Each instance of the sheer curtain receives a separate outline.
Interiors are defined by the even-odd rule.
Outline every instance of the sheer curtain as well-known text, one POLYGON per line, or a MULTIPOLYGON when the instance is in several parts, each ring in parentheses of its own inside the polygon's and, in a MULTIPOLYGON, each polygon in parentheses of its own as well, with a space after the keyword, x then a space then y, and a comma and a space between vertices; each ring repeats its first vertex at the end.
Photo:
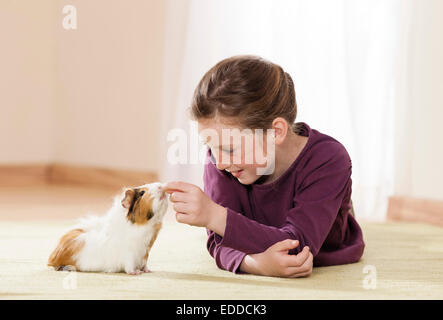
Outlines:
MULTIPOLYGON (((238 54, 256 54, 281 65, 293 78, 296 92, 298 107, 297 121, 304 121, 312 128, 336 138, 347 148, 353 162, 353 199, 356 215, 359 219, 380 221, 384 219, 387 206, 387 197, 392 194, 394 181, 394 153, 395 107, 401 88, 398 81, 407 44, 406 38, 409 1, 395 0, 318 0, 314 1, 292 0, 219 0, 187 0, 177 7, 175 1, 171 0, 166 7, 166 25, 163 130, 163 138, 172 128, 181 128, 189 133, 190 125, 187 113, 195 86, 206 71, 221 59, 238 54)), ((183 180, 202 186, 203 164, 174 165, 165 160, 161 175, 162 181, 183 180)), ((170 143, 165 138, 163 157, 170 143)))

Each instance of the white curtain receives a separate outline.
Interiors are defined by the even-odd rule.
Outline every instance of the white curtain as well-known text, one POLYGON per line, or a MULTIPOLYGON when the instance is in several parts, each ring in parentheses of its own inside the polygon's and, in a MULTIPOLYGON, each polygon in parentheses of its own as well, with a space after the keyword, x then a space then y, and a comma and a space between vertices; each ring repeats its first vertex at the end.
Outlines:
POLYGON ((408 0, 261 0, 194 0, 182 1, 168 0, 166 7, 165 63, 163 121, 164 166, 160 176, 163 181, 182 180, 202 186, 203 165, 199 164, 177 165, 170 164, 166 159, 167 148, 172 144, 166 140, 167 133, 175 127, 189 131, 189 120, 186 110, 189 106, 195 86, 206 71, 221 59, 238 54, 257 54, 280 65, 293 77, 299 110, 296 121, 304 121, 312 128, 336 138, 347 148, 353 162, 353 200, 356 214, 359 219, 381 221, 385 218, 388 196, 392 194, 394 179, 394 151, 395 107, 402 89, 400 76, 407 44, 407 24, 410 4, 408 0))

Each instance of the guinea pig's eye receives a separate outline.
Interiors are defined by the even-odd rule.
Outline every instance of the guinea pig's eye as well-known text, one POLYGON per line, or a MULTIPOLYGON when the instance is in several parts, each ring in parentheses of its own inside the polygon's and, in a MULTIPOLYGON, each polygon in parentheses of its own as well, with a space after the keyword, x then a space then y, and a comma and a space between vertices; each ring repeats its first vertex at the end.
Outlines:
POLYGON ((145 191, 141 191, 139 194, 140 198, 141 197, 145 194, 145 191))

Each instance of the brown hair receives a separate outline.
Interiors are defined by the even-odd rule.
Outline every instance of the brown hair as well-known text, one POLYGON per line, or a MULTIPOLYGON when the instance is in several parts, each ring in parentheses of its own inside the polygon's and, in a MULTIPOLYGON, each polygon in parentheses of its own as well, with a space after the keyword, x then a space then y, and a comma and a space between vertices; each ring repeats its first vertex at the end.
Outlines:
POLYGON ((238 55, 220 61, 205 74, 195 89, 191 109, 191 116, 192 120, 209 119, 218 116, 232 118, 233 122, 243 127, 252 129, 256 128, 269 129, 275 117, 283 117, 293 128, 297 113, 297 107, 293 82, 291 76, 283 70, 280 66, 255 55, 238 55))

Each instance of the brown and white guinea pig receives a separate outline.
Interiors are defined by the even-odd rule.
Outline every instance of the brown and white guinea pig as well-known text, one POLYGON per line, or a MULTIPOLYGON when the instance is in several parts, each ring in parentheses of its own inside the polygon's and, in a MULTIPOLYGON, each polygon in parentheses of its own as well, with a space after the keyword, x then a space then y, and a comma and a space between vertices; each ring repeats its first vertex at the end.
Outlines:
POLYGON ((124 188, 121 194, 115 197, 112 206, 105 216, 93 216, 83 219, 60 239, 58 245, 49 257, 48 264, 57 270, 72 269, 76 271, 109 272, 125 272, 133 275, 137 275, 143 272, 150 272, 146 265, 150 250, 161 228, 163 218, 168 206, 168 200, 162 184, 157 182, 133 188, 124 188))

